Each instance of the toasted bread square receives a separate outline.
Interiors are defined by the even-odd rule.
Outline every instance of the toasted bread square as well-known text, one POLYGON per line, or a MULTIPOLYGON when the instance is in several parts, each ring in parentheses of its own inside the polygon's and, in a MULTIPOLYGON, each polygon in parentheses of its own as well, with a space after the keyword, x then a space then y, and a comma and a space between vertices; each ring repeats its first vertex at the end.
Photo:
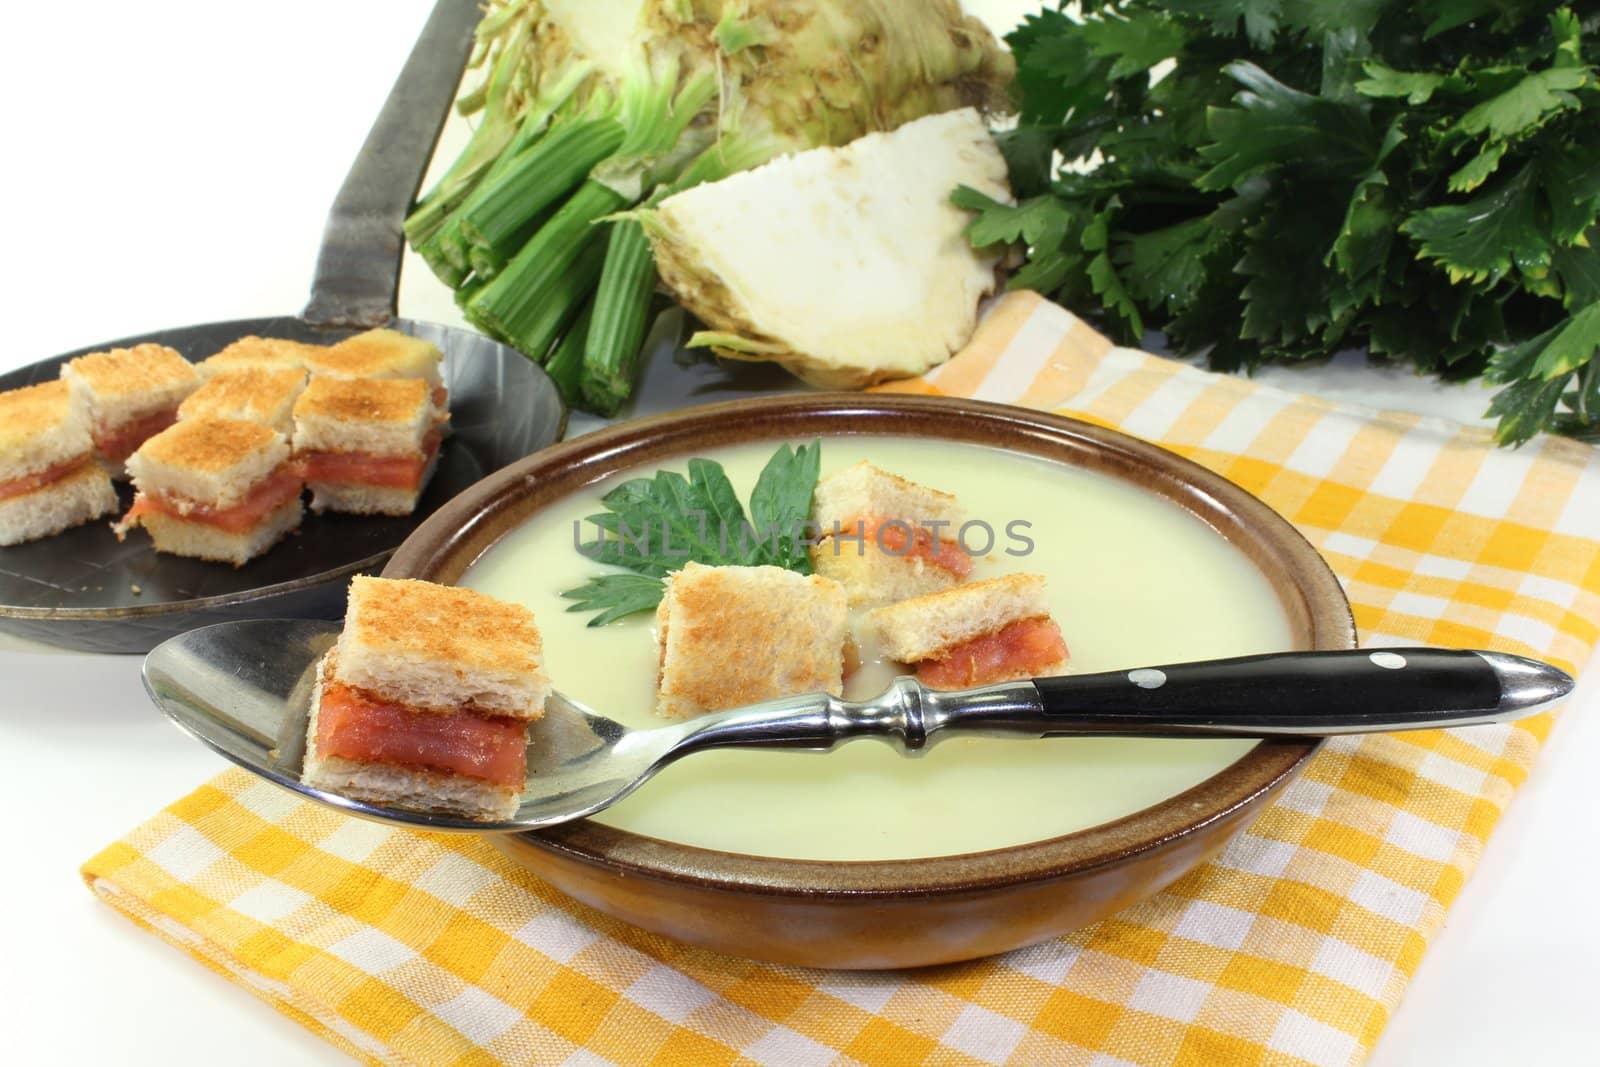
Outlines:
POLYGON ((88 455, 93 447, 84 410, 73 401, 68 383, 59 380, 0 392, 0 483, 15 480, 88 455))
POLYGON ((862 534, 885 521, 905 524, 906 532, 936 536, 950 544, 966 513, 956 497, 918 484, 885 471, 865 460, 819 480, 813 499, 813 517, 821 539, 811 552, 816 571, 845 585, 851 605, 866 606, 888 603, 956 586, 963 579, 917 554, 885 552, 871 533, 862 534))
POLYGON ((947 569, 931 563, 921 556, 895 554, 883 551, 869 538, 859 542, 853 539, 827 537, 810 549, 815 573, 838 582, 845 587, 851 606, 881 605, 924 595, 953 587, 961 582, 961 578, 947 569))
POLYGON ((430 387, 421 379, 348 379, 313 377, 294 405, 294 445, 297 451, 355 452, 385 455, 419 453, 424 437, 435 421, 430 387))
POLYGON ((403 516, 412 514, 416 509, 437 468, 438 458, 436 452, 424 468, 416 487, 408 489, 391 486, 330 481, 312 477, 307 477, 306 486, 312 493, 311 509, 319 514, 325 511, 347 514, 403 516))
MULTIPOLYGON (((236 533, 205 522, 187 519, 179 515, 158 511, 142 514, 135 524, 147 531, 157 552, 232 564, 238 567, 265 553, 301 524, 304 505, 297 494, 261 517, 254 526, 236 533)), ((118 530, 126 530, 126 525, 118 524, 118 530)))
POLYGON ((836 522, 844 530, 853 530, 858 520, 898 519, 914 526, 945 522, 950 535, 965 518, 964 509, 955 496, 928 488, 885 471, 866 461, 860 462, 819 480, 813 498, 813 517, 822 536, 828 535, 836 522))
POLYGON ((324 351, 326 347, 287 339, 261 337, 250 335, 233 342, 197 365, 197 371, 204 380, 222 372, 249 369, 272 370, 304 370, 307 356, 312 353, 324 351))
POLYGON ((33 491, 0 499, 0 546, 14 545, 48 536, 114 512, 118 505, 118 499, 110 477, 102 467, 85 457, 79 468, 33 491))
POLYGON ((778 567, 708 566, 691 562, 670 577, 656 615, 661 653, 657 710, 663 716, 681 718, 796 694, 821 691, 838 695, 842 690, 846 640, 848 636, 846 592, 838 583, 818 576, 803 576, 778 567))
POLYGON ((875 609, 867 616, 883 651, 894 660, 908 664, 936 658, 949 649, 972 639, 996 632, 1014 622, 1049 616, 1044 576, 1023 573, 967 584, 875 609))
POLYGON ((147 343, 128 349, 115 349, 77 357, 63 366, 60 377, 68 382, 75 398, 86 410, 94 426, 106 431, 166 411, 175 410, 181 401, 199 386, 200 380, 195 368, 173 348, 147 343))
POLYGON ((261 423, 287 436, 293 432, 293 405, 305 386, 306 376, 303 371, 292 368, 277 370, 250 367, 215 373, 179 406, 179 420, 200 417, 232 418, 261 423))
POLYGON ((380 328, 355 335, 307 358, 307 368, 312 374, 340 378, 388 379, 393 378, 422 378, 432 387, 440 385, 443 353, 431 342, 390 329, 380 328))
POLYGON ((543 667, 542 640, 532 613, 521 605, 505 602, 473 590, 411 580, 394 580, 360 576, 351 582, 345 625, 336 647, 336 679, 343 683, 414 710, 450 714, 465 710, 487 715, 532 720, 540 718, 551 683, 543 667))
POLYGON ((289 447, 283 435, 262 424, 242 420, 200 417, 181 421, 146 441, 128 460, 128 469, 140 491, 172 502, 181 510, 187 501, 223 510, 237 505, 289 458, 289 447))
POLYGON ((322 755, 317 742, 323 691, 333 674, 330 661, 336 658, 331 652, 319 663, 310 708, 301 781, 315 788, 360 801, 409 810, 453 814, 486 821, 507 820, 515 816, 522 790, 447 772, 322 755))

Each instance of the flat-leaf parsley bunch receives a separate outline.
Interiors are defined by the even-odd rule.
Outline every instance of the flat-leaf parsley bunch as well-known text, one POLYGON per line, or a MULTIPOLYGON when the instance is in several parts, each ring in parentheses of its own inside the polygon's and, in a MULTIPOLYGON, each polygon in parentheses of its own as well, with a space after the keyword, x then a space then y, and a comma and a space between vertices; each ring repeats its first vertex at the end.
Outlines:
POLYGON ((975 245, 1023 241, 1031 254, 1011 285, 1045 292, 1129 341, 1161 328, 1177 351, 1205 350, 1219 370, 1318 359, 1353 346, 1451 378, 1486 376, 1505 385, 1491 404, 1502 443, 1521 443, 1541 429, 1600 438, 1600 80, 1600 14, 1594 6, 1521 0, 1084 0, 1080 20, 1052 10, 1030 18, 1007 39, 1018 59, 1021 124, 1002 137, 1019 203, 1013 208, 962 189, 957 202, 982 211, 969 232, 975 245), (1080 165, 1059 169, 1054 153, 1080 165))

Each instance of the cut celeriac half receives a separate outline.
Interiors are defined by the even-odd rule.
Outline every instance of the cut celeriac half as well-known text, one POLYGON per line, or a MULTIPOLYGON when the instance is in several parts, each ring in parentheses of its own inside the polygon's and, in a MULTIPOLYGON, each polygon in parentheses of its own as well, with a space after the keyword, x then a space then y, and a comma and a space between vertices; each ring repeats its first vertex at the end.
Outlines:
POLYGON ((997 287, 997 258, 974 251, 963 232, 972 216, 950 202, 952 190, 966 185, 998 200, 1010 200, 1005 163, 980 113, 970 108, 920 118, 887 133, 872 133, 841 147, 804 151, 667 198, 639 216, 652 241, 662 280, 680 302, 708 326, 690 340, 735 358, 776 361, 812 385, 850 389, 922 373, 946 360, 969 340, 976 326, 979 302, 997 287))

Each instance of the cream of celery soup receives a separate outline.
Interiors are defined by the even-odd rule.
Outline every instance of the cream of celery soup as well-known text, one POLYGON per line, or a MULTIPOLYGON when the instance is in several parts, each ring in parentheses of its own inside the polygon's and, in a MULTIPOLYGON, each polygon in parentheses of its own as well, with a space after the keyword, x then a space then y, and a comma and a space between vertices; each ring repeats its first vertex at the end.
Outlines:
MULTIPOLYGON (((1006 740, 952 736, 921 756, 908 758, 876 740, 854 741, 828 754, 772 751, 715 751, 692 755, 595 819, 619 828, 696 846, 760 855, 825 860, 901 859, 993 849, 1049 838, 1128 815, 1197 784, 1241 757, 1255 742, 1234 740, 1084 739, 1006 740)), ((973 581, 1023 570, 1048 578, 1051 610, 1070 648, 1073 674, 1289 648, 1289 625, 1265 577, 1217 533, 1181 508, 1110 478, 995 449, 964 444, 877 437, 823 438, 822 476, 865 459, 892 473, 960 497, 970 517, 994 528, 995 548, 975 564, 973 581)), ((530 607, 543 634, 547 667, 558 690, 635 728, 662 724, 653 711, 657 655, 651 613, 591 629, 560 595, 603 569, 574 549, 574 524, 599 510, 605 483, 561 502, 499 542, 467 572, 463 584, 530 607)), ((722 464, 743 500, 778 442, 759 442, 701 453, 722 464)), ((845 695, 857 699, 877 694, 896 670, 863 648, 864 667, 851 677, 845 695)), ((983 549, 982 528, 971 528, 968 547, 983 549)), ((589 541, 595 528, 584 522, 580 536, 589 541)))

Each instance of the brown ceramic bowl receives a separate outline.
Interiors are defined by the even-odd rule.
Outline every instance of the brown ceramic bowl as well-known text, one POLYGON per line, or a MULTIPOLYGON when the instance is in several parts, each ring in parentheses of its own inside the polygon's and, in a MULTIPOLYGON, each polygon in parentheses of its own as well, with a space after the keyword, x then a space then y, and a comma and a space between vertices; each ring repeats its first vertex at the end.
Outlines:
MULTIPOLYGON (((1290 779, 1317 747, 1312 741, 1270 740, 1196 787, 1123 819, 1036 843, 965 855, 881 862, 806 861, 731 854, 664 841, 583 820, 544 831, 494 838, 510 857, 564 892, 606 913, 674 938, 730 954, 797 965, 842 968, 908 967, 958 961, 1009 950, 1087 925, 1158 891, 1219 851, 1290 779)), ((1319 555, 1289 523, 1237 486, 1179 457, 1121 434, 1064 418, 996 404, 897 395, 811 394, 712 405, 614 427, 539 453, 489 477, 441 509, 399 548, 383 574, 453 583, 496 541, 556 501, 605 478, 740 442, 868 434, 926 437, 996 446, 1108 475, 1168 499, 1203 519, 1253 560, 1277 592, 1299 649, 1344 649, 1356 646, 1351 614, 1340 585, 1319 555)))

